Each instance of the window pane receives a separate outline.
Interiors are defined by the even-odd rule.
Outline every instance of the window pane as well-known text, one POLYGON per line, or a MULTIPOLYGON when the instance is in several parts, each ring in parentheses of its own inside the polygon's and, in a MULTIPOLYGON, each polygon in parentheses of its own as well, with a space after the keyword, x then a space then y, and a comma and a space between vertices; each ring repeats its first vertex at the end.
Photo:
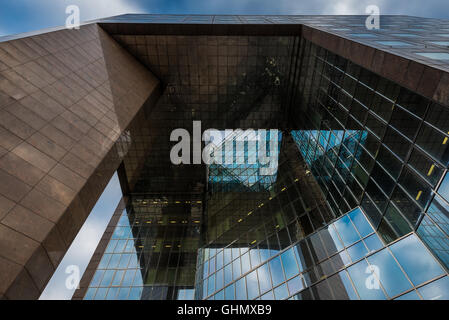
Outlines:
POLYGON ((116 268, 120 260, 121 256, 120 254, 113 254, 109 262, 108 268, 116 268))
POLYGON ((400 161, 389 151, 384 147, 382 147, 379 152, 378 156, 376 160, 388 171, 393 178, 397 178, 399 175, 401 167, 402 166, 400 161))
POLYGON ((306 239, 309 245, 312 255, 314 258, 315 262, 318 262, 326 258, 327 258, 327 254, 318 233, 316 233, 312 235, 311 234, 310 238, 306 239))
POLYGON ((267 292, 266 294, 262 295, 260 299, 263 300, 274 300, 274 296, 272 291, 267 292))
POLYGON ((436 196, 435 196, 429 207, 427 211, 427 213, 439 226, 444 232, 449 235, 449 205, 446 204, 440 197, 436 196))
POLYGON ((309 288, 306 288, 306 289, 297 294, 295 297, 296 300, 313 300, 313 297, 311 292, 309 288))
POLYGON ((385 218, 383 218, 381 222, 377 231, 378 233, 382 238, 384 242, 388 244, 395 240, 399 237, 394 231, 389 224, 385 218))
POLYGON ((251 264, 253 268, 261 263, 259 254, 258 249, 251 249, 250 252, 251 264))
POLYGON ((347 246, 359 240, 360 238, 348 216, 345 216, 335 222, 334 223, 334 224, 338 231, 345 245, 347 246))
POLYGON ((366 282, 369 276, 375 283, 376 278, 374 274, 371 273, 367 263, 365 260, 361 260, 361 261, 354 265, 348 268, 348 272, 352 280, 361 299, 368 300, 384 300, 385 296, 380 286, 374 285, 369 288, 367 287, 366 282))
POLYGON ((236 300, 246 300, 247 298, 246 289, 245 278, 241 278, 235 283, 236 293, 236 300))
MULTIPOLYGON (((350 112, 352 116, 363 124, 366 116, 368 112, 368 109, 359 102, 358 101, 354 99, 352 102, 350 112)), ((363 86, 359 86, 356 90, 356 95, 357 95, 359 99, 364 89, 363 86)))
POLYGON ((231 285, 225 288, 225 299, 228 300, 233 300, 235 299, 234 294, 234 284, 231 284, 231 285))
POLYGON ((394 127, 399 131, 410 139, 413 140, 415 136, 421 121, 420 119, 415 117, 409 113, 405 111, 399 107, 395 107, 390 121, 390 124, 394 127))
POLYGON ((110 242, 109 242, 107 247, 105 251, 105 253, 111 253, 113 252, 116 245, 118 241, 116 240, 110 240, 110 242))
POLYGON ((140 300, 142 293, 143 288, 141 287, 133 287, 132 289, 131 287, 130 293, 128 299, 131 300, 140 300))
POLYGON ((102 258, 98 267, 100 269, 106 268, 108 264, 111 257, 111 254, 104 254, 102 258))
POLYGON ((382 216, 379 210, 374 204, 374 203, 371 199, 367 193, 362 198, 361 206, 369 218, 372 224, 377 227, 380 222, 382 216))
POLYGON ((397 259, 411 280, 416 286, 435 277, 442 274, 443 270, 432 256, 414 234, 401 240, 391 246, 390 248, 397 259))
POLYGON ((328 279, 329 284, 333 292, 335 299, 340 300, 357 300, 359 299, 350 281, 346 271, 342 271, 337 274, 329 278, 328 279))
POLYGON ((134 276, 136 271, 135 269, 129 269, 131 270, 127 270, 123 279, 123 285, 126 286, 131 286, 133 283, 134 276))
POLYGON ((424 209, 429 202, 432 195, 432 191, 430 186, 409 169, 405 167, 399 180, 399 182, 404 188, 408 193, 411 197, 413 197, 424 209))
POLYGON ((121 283, 123 276, 125 272, 125 270, 118 270, 115 275, 112 283, 113 286, 119 286, 121 283))
POLYGON ((230 265, 225 266, 224 270, 225 284, 225 285, 232 281, 233 277, 232 272, 232 264, 228 264, 230 265))
POLYGON ((311 288, 314 296, 316 300, 329 300, 333 299, 333 297, 329 286, 327 280, 325 280, 318 283, 311 288))
POLYGON ((215 274, 214 274, 208 278, 208 286, 207 295, 211 295, 215 290, 215 274))
POLYGON ((389 119, 393 109, 393 102, 390 101, 384 98, 378 94, 375 94, 373 98, 373 102, 371 106, 371 110, 381 117, 386 121, 389 121, 389 119))
POLYGON ((110 288, 107 295, 106 300, 115 300, 119 289, 118 287, 112 287, 114 288, 110 288))
POLYGON ((258 282, 257 275, 256 271, 254 271, 252 272, 246 276, 246 280, 248 292, 248 299, 252 300, 258 296, 259 296, 259 286, 258 282))
POLYGON ((385 249, 367 258, 370 264, 370 265, 377 269, 379 278, 382 285, 385 289, 388 295, 391 297, 395 296, 408 289, 412 287, 411 283, 407 279, 394 259, 390 252, 386 249, 385 249))
POLYGON ((284 277, 281 264, 279 257, 276 257, 269 262, 271 273, 273 284, 273 286, 275 286, 279 284, 285 280, 284 277))
POLYGON ((223 250, 224 254, 224 263, 225 265, 231 262, 232 258, 231 249, 227 248, 226 248, 223 250))
POLYGON ((374 234, 368 237, 363 240, 368 248, 369 252, 377 250, 383 247, 383 244, 377 235, 378 234, 374 234))
MULTIPOLYGON (((421 222, 418 229, 418 233, 420 237, 430 248, 437 257, 444 263, 446 267, 449 267, 449 251, 446 249, 449 248, 449 237, 440 230, 430 218, 426 215, 421 222)), ((447 224, 446 227, 447 230, 447 224)))
POLYGON ((375 181, 380 187, 384 193, 388 196, 390 196, 395 184, 395 182, 378 163, 376 163, 371 173, 371 178, 375 180, 375 181))
POLYGON ((438 193, 447 201, 449 201, 449 173, 447 173, 444 178, 439 188, 438 189, 438 193))
POLYGON ((219 291, 219 292, 215 294, 214 299, 215 300, 224 300, 224 290, 223 290, 219 291))
POLYGON ((370 154, 374 156, 378 151, 380 147, 381 144, 379 139, 377 138, 372 134, 365 130, 362 135, 360 143, 370 154))
POLYGON ((397 298, 394 299, 396 300, 421 300, 419 296, 418 295, 415 290, 413 290, 406 294, 402 295, 397 298))
POLYGON ((293 249, 293 247, 285 252, 281 255, 281 258, 285 273, 287 279, 291 278, 299 273, 299 270, 296 261, 295 255, 293 249))
POLYGON ((320 235, 325 246, 329 254, 331 255, 343 249, 344 247, 333 226, 331 225, 326 228, 325 228, 320 231, 320 235))
POLYGON ((290 294, 291 295, 303 289, 304 287, 301 277, 302 276, 298 276, 288 281, 288 287, 290 294))
POLYGON ((352 246, 347 248, 347 252, 348 252, 353 262, 359 260, 365 256, 368 252, 363 242, 361 241, 352 246))
POLYGON ((222 288, 224 284, 223 281, 223 269, 219 269, 221 270, 217 271, 216 276, 216 290, 218 290, 222 288))
POLYGON ((220 251, 217 256, 217 260, 216 263, 217 269, 221 269, 223 266, 223 251, 220 251))
POLYGON ((429 101, 423 97, 407 89, 402 87, 397 100, 396 103, 408 110, 419 117, 423 116, 427 108, 429 101))
POLYGON ((94 300, 104 300, 108 290, 108 288, 98 288, 98 289, 95 296, 94 300))
POLYGON ((270 272, 269 271, 268 264, 266 263, 257 269, 258 276, 259 280, 260 289, 261 293, 263 293, 272 288, 270 272))
POLYGON ((232 262, 233 278, 235 281, 241 274, 241 270, 240 259, 238 258, 232 262))
POLYGON ((410 142, 409 142, 403 137, 398 133, 390 127, 389 127, 386 133, 384 138, 384 142, 389 148, 391 150, 398 156, 402 159, 405 159, 409 150, 411 146, 410 142))
POLYGON ((89 288, 86 293, 83 299, 86 300, 92 300, 95 294, 97 289, 95 288, 89 288))
POLYGON ((284 282, 284 284, 280 286, 275 289, 274 290, 275 299, 277 300, 281 300, 287 298, 289 294, 288 293, 287 286, 284 282))
POLYGON ((377 91, 392 101, 395 101, 398 96, 400 89, 398 85, 391 81, 381 77, 376 88, 376 92, 377 91))
POLYGON ((432 128, 424 123, 421 128, 416 140, 416 143, 426 151, 433 157, 434 157, 445 165, 449 165, 449 154, 448 150, 449 144, 449 138, 440 132, 432 128))
POLYGON ((413 225, 415 225, 419 217, 422 212, 422 209, 418 207, 414 201, 410 199, 411 198, 398 187, 397 186, 392 196, 392 201, 395 203, 402 213, 409 221, 413 225))
POLYGON ((448 300, 449 298, 449 276, 448 278, 447 276, 440 279, 430 283, 418 289, 419 292, 425 300, 448 300))
POLYGON ((296 249, 297 259, 303 270, 313 266, 314 263, 305 240, 303 240, 299 242, 299 244, 295 247, 296 249))
POLYGON ((242 274, 244 274, 248 272, 251 268, 249 257, 249 253, 247 252, 241 256, 242 270, 242 274))
POLYGON ((106 271, 100 285, 101 286, 105 287, 110 285, 115 272, 115 270, 106 270, 106 271))
POLYGON ((433 161, 422 153, 415 149, 414 149, 409 159, 409 165, 415 169, 433 186, 438 182, 443 172, 443 170, 437 163, 433 161))
POLYGON ((373 180, 370 180, 367 186, 366 191, 368 195, 369 195, 371 199, 376 205, 382 213, 384 211, 387 205, 388 200, 386 196, 374 182, 373 180))
POLYGON ((412 231, 412 229, 408 222, 406 220, 393 205, 394 204, 390 203, 387 210, 385 215, 385 219, 389 222, 389 224, 396 233, 397 237, 403 236, 404 235, 412 231))
POLYGON ((380 139, 382 139, 384 132, 385 134, 386 127, 386 123, 380 120, 375 116, 370 113, 367 115, 366 126, 380 139))
POLYGON ((447 107, 436 103, 431 103, 425 119, 427 121, 438 128, 444 132, 448 132, 449 130, 449 111, 447 107))

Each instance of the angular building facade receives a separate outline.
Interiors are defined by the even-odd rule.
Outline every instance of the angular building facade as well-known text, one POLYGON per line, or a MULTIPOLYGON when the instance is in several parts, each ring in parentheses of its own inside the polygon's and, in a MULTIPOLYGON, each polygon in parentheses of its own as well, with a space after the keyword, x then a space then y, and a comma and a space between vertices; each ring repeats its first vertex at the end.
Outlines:
POLYGON ((64 29, 0 39, 0 297, 7 299, 37 299, 114 173, 118 173, 123 196, 72 299, 98 300, 223 299, 449 299, 449 21, 405 16, 380 16, 380 29, 367 30, 364 16, 224 16, 190 15, 122 15, 85 24, 78 30, 64 29), (195 160, 195 152, 205 146, 191 144, 190 164, 174 164, 170 157, 175 141, 170 137, 176 128, 195 134, 197 120, 201 122, 201 132, 213 128, 224 134, 213 155, 229 160, 206 164, 195 160), (239 134, 225 135, 229 129, 265 138, 254 145, 247 141, 238 149, 239 134), (260 159, 261 152, 277 159, 268 164, 260 159))

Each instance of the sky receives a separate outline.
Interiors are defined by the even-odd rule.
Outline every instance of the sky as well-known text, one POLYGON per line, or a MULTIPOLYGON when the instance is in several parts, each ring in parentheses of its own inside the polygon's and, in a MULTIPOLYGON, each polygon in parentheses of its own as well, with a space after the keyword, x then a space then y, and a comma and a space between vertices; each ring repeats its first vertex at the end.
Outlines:
MULTIPOLYGON (((309 0, 161 0, 0 0, 0 36, 9 35, 52 27, 63 26, 67 18, 66 7, 70 5, 77 5, 80 9, 80 21, 86 21, 128 13, 181 14, 360 14, 365 15, 365 8, 369 5, 378 5, 381 14, 398 14, 449 19, 449 7, 448 0, 309 0)), ((65 285, 66 280, 69 275, 65 273, 67 265, 78 265, 82 275, 121 197, 121 193, 117 176, 115 174, 105 191, 74 241, 40 299, 70 299, 74 290, 68 290, 65 285)))
POLYGON ((64 9, 69 5, 79 5, 81 21, 85 21, 127 13, 217 14, 365 14, 365 8, 369 5, 375 5, 379 6, 381 14, 400 14, 449 19, 449 7, 448 0, 313 0, 189 0, 56 0, 0 0, 0 35, 7 35, 64 25, 67 17, 64 9))

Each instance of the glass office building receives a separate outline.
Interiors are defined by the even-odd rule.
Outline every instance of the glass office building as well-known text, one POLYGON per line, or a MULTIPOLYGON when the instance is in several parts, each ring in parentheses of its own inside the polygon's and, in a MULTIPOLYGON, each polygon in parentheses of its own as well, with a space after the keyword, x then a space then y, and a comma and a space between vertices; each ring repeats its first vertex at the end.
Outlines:
MULTIPOLYGON (((72 220, 61 219, 55 224, 65 243, 71 243, 77 231, 69 226, 73 221, 81 225, 109 178, 116 171, 120 180, 123 196, 73 298, 86 300, 394 300, 411 299, 449 299, 449 21, 408 16, 380 16, 380 29, 367 30, 364 16, 209 16, 209 15, 125 15, 95 21, 68 35, 84 45, 77 49, 80 66, 86 62, 85 77, 71 77, 75 82, 57 81, 54 90, 41 90, 69 110, 62 117, 81 131, 67 150, 74 154, 69 158, 62 153, 57 161, 85 178, 85 186, 73 194, 76 201, 39 182, 37 189, 67 206, 60 210, 68 213, 72 220), (215 142, 214 158, 223 160, 207 163, 196 157, 209 140, 197 146, 193 140, 188 142, 190 163, 174 164, 169 156, 176 141, 170 138, 173 131, 180 128, 195 136, 195 121, 201 121, 200 135, 207 129, 215 129, 223 138, 215 142), (104 123, 88 122, 94 114, 105 114, 104 123), (95 153, 98 149, 90 141, 101 138, 103 142, 98 144, 105 153, 95 153), (56 93, 72 95, 73 107, 56 93), (97 90, 77 100, 89 87, 84 81, 97 90), (83 130, 82 120, 97 128, 83 130), (263 137, 252 144, 251 137, 263 137), (94 59, 96 51, 104 56, 94 59), (158 81, 154 87, 145 82, 158 81), (240 130, 228 135, 227 130, 240 130), (76 213, 83 206, 83 215, 76 213)), ((12 120, 0 121, 0 133, 13 143, 12 133, 52 157, 57 150, 46 151, 34 134, 29 138, 27 132, 10 129, 11 135, 5 133, 9 123, 15 123, 9 114, 24 115, 12 107, 6 93, 18 95, 13 87, 0 84, 0 105, 12 120)), ((36 50, 35 34, 19 45, 8 37, 0 42, 0 60, 7 66, 15 64, 11 57, 26 46, 36 50)), ((11 164, 26 153, 0 142, 0 175, 14 175, 11 164)), ((73 133, 73 128, 61 120, 36 130, 55 143, 63 139, 61 133, 73 133)), ((30 237, 40 242, 56 266, 59 261, 54 252, 64 252, 53 238, 30 237)), ((69 51, 60 52, 55 48, 55 63, 47 59, 39 64, 58 66, 58 72, 65 74, 62 66, 73 57, 69 51)), ((30 205, 9 190, 0 188, 0 195, 38 214, 42 205, 30 205)), ((18 228, 0 206, 0 222, 11 229, 18 228)), ((6 238, 0 237, 0 257, 21 261, 2 245, 6 238)), ((20 296, 12 279, 10 288, 0 288, 7 298, 20 296)), ((61 168, 50 176, 63 181, 74 182, 73 174, 66 179, 61 168)), ((45 41, 65 42, 58 36, 38 35, 45 41)), ((28 265, 24 266, 35 283, 36 272, 28 265)), ((28 82, 33 76, 17 67, 28 82)), ((33 91, 20 82, 17 87, 33 91)))
MULTIPOLYGON (((180 104, 198 108, 178 119, 200 119, 211 128, 279 128, 277 151, 279 160, 270 175, 260 175, 261 163, 247 164, 252 153, 257 153, 249 145, 229 164, 213 164, 204 166, 204 185, 199 197, 159 194, 164 201, 156 201, 148 195, 131 195, 85 293, 83 299, 191 299, 227 300, 318 299, 449 299, 448 259, 449 177, 446 173, 448 165, 449 111, 448 106, 427 97, 375 70, 323 47, 304 35, 291 33, 288 28, 278 36, 252 35, 213 36, 195 35, 190 36, 154 35, 143 39, 138 36, 116 35, 117 40, 136 55, 152 70, 171 83, 158 107, 180 104), (186 46, 202 52, 192 54, 183 52, 186 46), (175 215, 182 208, 184 216, 175 215), (239 155, 244 163, 236 164, 239 155)), ((428 37, 437 20, 420 21, 422 30, 406 28, 416 20, 386 18, 380 31, 366 31, 362 17, 277 17, 274 23, 284 26, 288 19, 347 36, 375 48, 401 52, 404 48, 419 55, 428 37)), ((180 17, 158 17, 164 23, 180 17)), ((447 61, 434 59, 432 63, 447 66, 447 61)), ((213 24, 205 16, 200 23, 213 24)), ((449 23, 439 21, 445 31, 449 23)), ((270 16, 253 19, 275 19, 270 16)), ((150 174, 142 179, 153 180, 150 174)), ((224 146, 221 156, 226 157, 224 146)))

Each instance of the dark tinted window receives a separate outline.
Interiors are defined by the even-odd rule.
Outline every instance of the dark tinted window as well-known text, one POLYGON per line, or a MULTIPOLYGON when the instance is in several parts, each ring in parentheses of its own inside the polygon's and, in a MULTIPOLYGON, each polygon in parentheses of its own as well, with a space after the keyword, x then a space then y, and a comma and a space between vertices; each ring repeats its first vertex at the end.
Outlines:
POLYGON ((423 117, 424 114, 429 103, 429 101, 423 97, 405 88, 401 88, 399 96, 396 103, 413 113, 419 117, 423 117))
POLYGON ((392 128, 388 128, 388 129, 384 138, 384 142, 394 153, 400 157, 400 158, 405 159, 411 146, 410 142, 409 142, 398 133, 394 130, 392 128))
POLYGON ((413 140, 415 136, 419 126, 421 120, 412 115, 399 107, 395 107, 390 121, 390 124, 410 139, 413 140))

